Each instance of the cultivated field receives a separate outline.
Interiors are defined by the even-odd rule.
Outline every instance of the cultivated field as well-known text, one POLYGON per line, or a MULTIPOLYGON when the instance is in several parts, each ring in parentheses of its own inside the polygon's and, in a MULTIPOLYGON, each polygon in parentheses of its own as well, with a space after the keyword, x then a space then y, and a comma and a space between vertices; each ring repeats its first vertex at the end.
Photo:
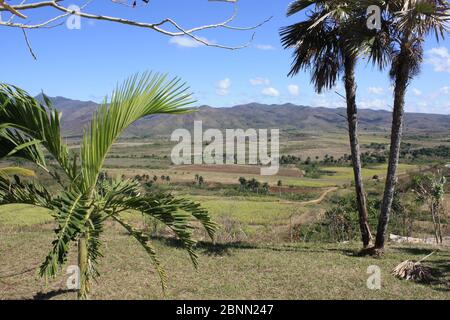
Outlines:
MULTIPOLYGON (((338 198, 352 193, 353 172, 349 165, 335 164, 320 165, 321 175, 316 177, 308 176, 300 165, 284 165, 276 176, 260 176, 257 166, 205 166, 193 165, 173 166, 170 162, 171 144, 164 138, 142 140, 126 139, 115 145, 107 162, 106 171, 109 176, 133 178, 148 176, 141 182, 151 190, 166 191, 198 201, 205 207, 220 226, 214 246, 202 231, 198 231, 200 260, 198 272, 191 266, 188 256, 166 230, 157 225, 147 226, 169 275, 169 287, 165 298, 174 299, 450 299, 450 251, 448 246, 410 245, 389 244, 386 256, 380 259, 356 256, 361 245, 356 241, 329 243, 305 242, 299 238, 298 227, 317 224, 338 198), (434 250, 438 250, 426 263, 433 268, 437 280, 426 285, 396 279, 389 273, 397 264, 406 259, 418 260, 434 250), (382 289, 372 291, 366 287, 367 269, 370 265, 380 266, 382 273, 382 289), (238 181, 240 177, 268 183, 268 192, 244 192, 238 181), (199 185, 196 176, 203 179, 203 184, 199 185)), ((45 281, 36 276, 36 270, 50 248, 53 237, 53 219, 47 211, 24 205, 7 205, 0 208, 0 299, 22 298, 33 299, 73 299, 77 294, 65 290, 65 270, 46 286, 45 281)), ((114 224, 109 224, 103 236, 106 241, 100 267, 101 281, 92 288, 92 299, 162 299, 159 282, 147 256, 138 245, 114 224), (133 252, 133 259, 129 259, 129 252, 133 252)), ((325 135, 308 134, 283 144, 281 154, 322 159, 325 155, 337 158, 349 153, 345 132, 325 135)), ((370 164, 364 167, 363 175, 369 193, 379 197, 386 171, 386 164, 370 164)), ((406 137, 406 141, 418 147, 428 147, 450 144, 440 136, 430 138, 406 137)), ((388 140, 383 132, 362 134, 363 152, 370 150, 369 143, 387 144, 388 140)), ((400 177, 426 169, 430 163, 401 163, 399 169, 400 177)), ((415 236, 430 236, 431 224, 427 221, 417 221, 415 236)), ((145 223, 137 212, 128 212, 123 215, 131 222, 140 226, 145 223)), ((75 264, 76 258, 72 253, 67 265, 75 264)))

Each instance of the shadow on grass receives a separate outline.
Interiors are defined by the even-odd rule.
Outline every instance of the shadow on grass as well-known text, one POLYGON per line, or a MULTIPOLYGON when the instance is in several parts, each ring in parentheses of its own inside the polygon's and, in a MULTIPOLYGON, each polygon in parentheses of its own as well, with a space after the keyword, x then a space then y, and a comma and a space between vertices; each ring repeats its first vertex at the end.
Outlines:
POLYGON ((439 249, 437 250, 433 250, 433 248, 424 248, 406 247, 395 247, 395 250, 404 252, 405 253, 412 255, 416 255, 425 256, 429 254, 434 251, 439 251, 439 249))
POLYGON ((426 262, 432 269, 432 275, 433 279, 430 282, 431 285, 433 285, 433 289, 437 291, 448 292, 450 293, 450 263, 449 259, 437 259, 426 262))
POLYGON ((350 257, 364 258, 365 256, 360 253, 360 249, 333 248, 326 248, 325 250, 327 251, 336 252, 344 255, 350 257))
POLYGON ((64 289, 57 289, 59 290, 54 290, 47 292, 39 292, 34 295, 32 299, 35 300, 49 300, 54 297, 68 293, 76 293, 77 291, 78 290, 64 289))
MULTIPOLYGON (((334 249, 311 247, 303 246, 301 247, 293 245, 281 245, 259 244, 255 244, 241 241, 222 243, 215 243, 204 241, 198 241, 195 247, 203 254, 211 256, 219 256, 232 255, 231 249, 252 250, 269 250, 281 252, 293 252, 316 253, 323 253, 334 249)), ((159 241, 165 245, 177 248, 183 248, 182 242, 178 239, 159 236, 157 237, 152 237, 152 239, 159 241)), ((349 254, 356 251, 348 250, 349 254)))

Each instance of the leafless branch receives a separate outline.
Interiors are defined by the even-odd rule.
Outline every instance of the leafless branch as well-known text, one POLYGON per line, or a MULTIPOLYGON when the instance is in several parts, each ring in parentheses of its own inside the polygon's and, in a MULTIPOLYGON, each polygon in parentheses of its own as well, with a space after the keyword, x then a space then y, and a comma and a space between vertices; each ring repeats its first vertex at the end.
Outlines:
POLYGON ((129 4, 127 0, 111 0, 111 2, 128 7, 135 8, 147 6, 149 4, 148 0, 147 2, 143 1, 141 2, 145 2, 143 4, 141 3, 139 4, 138 5, 136 0, 134 0, 132 4, 129 4))
MULTIPOLYGON (((249 46, 253 40, 254 33, 249 42, 239 46, 230 46, 213 43, 196 35, 200 31, 211 29, 225 29, 243 31, 255 30, 272 19, 271 17, 256 25, 248 27, 241 27, 231 26, 230 23, 233 22, 237 15, 236 7, 231 17, 220 23, 200 26, 189 29, 184 28, 172 19, 168 18, 164 19, 159 22, 153 23, 143 22, 116 17, 89 13, 82 11, 73 10, 61 4, 62 0, 51 0, 32 3, 22 4, 10 7, 16 12, 46 7, 55 9, 64 13, 40 23, 34 24, 6 22, 0 22, 0 26, 15 27, 26 29, 35 29, 49 27, 53 27, 52 23, 69 15, 76 15, 87 19, 107 21, 137 27, 150 29, 170 37, 187 36, 200 43, 206 46, 232 50, 241 49, 249 46), (175 28, 178 31, 171 31, 163 27, 168 24, 175 28)), ((237 0, 207 0, 213 2, 237 3, 237 0)), ((10 10, 1 5, 6 0, 0 0, 0 11, 10 10)), ((119 0, 112 0, 114 3, 123 2, 119 0)))
POLYGON ((338 92, 336 90, 335 93, 344 100, 346 101, 346 97, 338 92))
MULTIPOLYGON (((8 22, 12 22, 12 21, 16 16, 17 15, 13 13, 9 19, 8 22)), ((20 3, 23 4, 27 1, 25 0, 24 0, 20 3)))
POLYGON ((30 43, 25 29, 22 29, 26 44, 28 48, 30 53, 34 60, 37 60, 36 56, 33 51, 30 43))
POLYGON ((14 15, 21 17, 21 18, 26 19, 27 17, 23 14, 19 12, 13 7, 9 5, 9 4, 4 1, 6 0, 0 0, 0 7, 1 7, 5 10, 9 11, 10 12, 14 15))

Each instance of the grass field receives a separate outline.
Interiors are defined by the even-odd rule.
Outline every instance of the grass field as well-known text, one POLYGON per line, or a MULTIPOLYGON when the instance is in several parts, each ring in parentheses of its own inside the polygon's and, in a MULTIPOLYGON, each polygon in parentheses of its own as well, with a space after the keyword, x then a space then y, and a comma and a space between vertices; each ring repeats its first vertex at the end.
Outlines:
MULTIPOLYGON (((450 299, 450 250, 444 246, 426 262, 441 280, 430 284, 420 284, 399 280, 390 275, 390 270, 401 261, 408 259, 419 259, 436 248, 428 246, 389 245, 388 253, 382 259, 356 257, 359 243, 336 244, 290 243, 282 239, 256 237, 264 241, 242 241, 239 237, 226 241, 220 236, 227 227, 227 219, 237 222, 245 233, 269 234, 278 232, 289 223, 289 216, 295 212, 301 217, 313 217, 320 209, 320 205, 302 207, 296 204, 235 198, 226 200, 218 198, 197 196, 193 197, 209 209, 215 220, 221 223, 222 227, 218 234, 219 244, 213 245, 209 242, 200 242, 197 249, 200 254, 200 264, 198 272, 191 266, 187 255, 173 239, 159 238, 153 240, 169 275, 169 287, 165 298, 170 299, 450 299), (382 289, 372 291, 366 287, 367 269, 369 265, 378 265, 382 271, 382 289)), ((47 253, 54 235, 52 229, 51 218, 49 212, 22 205, 9 205, 0 207, 0 293, 0 299, 22 298, 31 299, 73 299, 77 294, 65 290, 65 270, 46 286, 44 281, 36 276, 36 269, 47 253)), ((105 257, 101 260, 100 269, 102 275, 99 282, 93 286, 92 299, 162 299, 159 282, 147 256, 136 242, 114 224, 109 223, 103 236, 106 244, 102 249, 105 257)), ((69 257, 67 265, 76 264, 76 257, 74 249, 69 257)), ((128 219, 140 223, 137 215, 131 214, 128 219)), ((199 239, 207 239, 200 233, 199 239)))
POLYGON ((0 206, 0 226, 9 227, 23 227, 36 225, 54 221, 48 210, 41 208, 34 207, 29 205, 19 204, 11 204, 11 205, 0 206))
MULTIPOLYGON (((198 249, 200 256, 198 272, 193 268, 186 253, 171 241, 155 240, 154 243, 168 272, 169 285, 165 298, 170 299, 450 299, 450 288, 444 283, 420 284, 399 280, 390 275, 392 268, 405 259, 419 259, 432 250, 428 247, 391 246, 387 255, 381 259, 358 257, 354 255, 358 248, 358 244, 293 244, 261 245, 229 244, 213 246, 208 243, 201 243, 198 249), (382 287, 379 291, 367 289, 367 269, 371 264, 381 267, 382 287)), ((37 226, 31 231, 1 231, 0 236, 0 258, 0 299, 75 299, 76 293, 65 290, 66 275, 64 271, 46 286, 44 281, 35 275, 36 268, 45 256, 53 236, 52 231, 46 226, 37 226)), ((100 269, 102 275, 98 283, 93 285, 91 298, 96 299, 163 299, 157 276, 149 263, 149 259, 137 243, 111 225, 107 229, 104 236, 106 244, 103 250, 105 257, 101 260, 100 269)), ((450 252, 444 249, 431 257, 427 264, 433 267, 441 279, 449 279, 449 266, 450 252)), ((77 261, 73 250, 66 265, 71 265, 77 261)))
MULTIPOLYGON (((333 181, 337 181, 341 183, 345 181, 347 183, 353 179, 353 169, 350 167, 325 167, 320 168, 323 170, 333 172, 333 174, 326 177, 326 179, 333 181)), ((387 169, 387 165, 376 165, 368 167, 362 169, 363 179, 370 179, 375 176, 384 177, 386 174, 387 169)), ((418 167, 414 165, 404 164, 399 164, 398 171, 399 175, 401 175, 418 169, 418 167)))

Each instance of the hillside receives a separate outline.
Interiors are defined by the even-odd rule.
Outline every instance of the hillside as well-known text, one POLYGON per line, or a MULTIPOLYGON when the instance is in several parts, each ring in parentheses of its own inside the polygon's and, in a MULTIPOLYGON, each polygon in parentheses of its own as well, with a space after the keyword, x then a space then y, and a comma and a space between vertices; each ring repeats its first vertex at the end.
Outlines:
MULTIPOLYGON (((254 103, 226 108, 216 108, 205 106, 197 108, 197 112, 181 116, 157 115, 140 121, 132 126, 128 131, 128 135, 143 137, 153 135, 167 135, 177 128, 192 129, 194 120, 202 120, 204 128, 217 128, 221 129, 230 128, 279 128, 285 130, 294 129, 308 131, 334 132, 344 130, 346 126, 345 109, 341 108, 335 109, 330 108, 299 106, 291 104, 275 105, 267 105, 254 103)), ((94 111, 99 105, 94 102, 73 100, 61 97, 50 98, 56 107, 63 112, 62 124, 67 135, 79 135, 94 111)), ((450 131, 450 115, 446 115, 415 113, 406 113, 405 130, 409 132, 443 132, 450 131)), ((390 128, 391 120, 391 113, 387 111, 377 110, 361 109, 359 118, 361 130, 378 131, 385 131, 390 128)))

